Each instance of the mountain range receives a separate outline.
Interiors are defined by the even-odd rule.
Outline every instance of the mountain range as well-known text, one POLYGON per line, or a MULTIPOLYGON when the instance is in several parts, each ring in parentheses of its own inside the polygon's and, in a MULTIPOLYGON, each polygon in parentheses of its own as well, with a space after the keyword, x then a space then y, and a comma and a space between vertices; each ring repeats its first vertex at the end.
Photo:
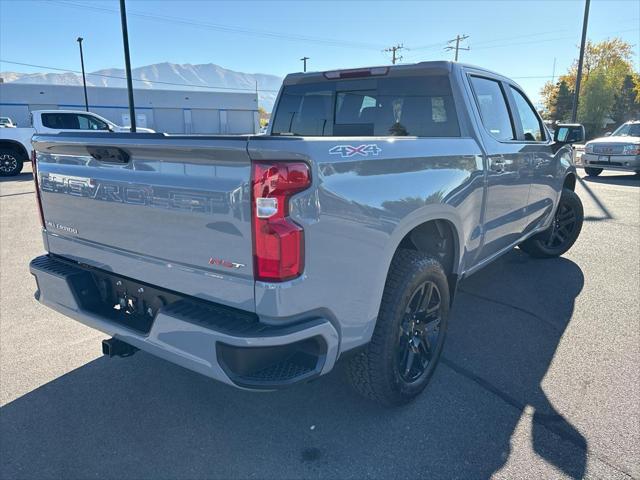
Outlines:
MULTIPOLYGON (((274 75, 257 73, 253 74, 233 71, 212 63, 206 64, 177 64, 165 62, 132 69, 132 78, 140 81, 134 81, 134 88, 144 88, 174 90, 199 90, 215 87, 222 90, 255 91, 257 85, 258 90, 259 104, 268 111, 272 109, 275 98, 282 82, 282 78, 274 75)), ((70 72, 58 73, 34 73, 0 72, 0 77, 7 83, 13 82, 39 84, 82 85, 82 75, 70 72)), ((115 87, 126 88, 126 83, 124 69, 112 68, 87 73, 86 77, 88 86, 115 87)))

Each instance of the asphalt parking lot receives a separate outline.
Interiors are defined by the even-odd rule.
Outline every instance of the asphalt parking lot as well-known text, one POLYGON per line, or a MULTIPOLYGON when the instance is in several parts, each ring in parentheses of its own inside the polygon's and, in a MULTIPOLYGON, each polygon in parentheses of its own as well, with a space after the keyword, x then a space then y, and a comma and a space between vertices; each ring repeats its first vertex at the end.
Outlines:
POLYGON ((0 183, 1 302, 0 307, 0 478, 366 478, 487 478, 640 478, 640 214, 640 177, 608 173, 596 179, 583 179, 578 187, 587 215, 581 237, 566 257, 550 260, 532 260, 517 249, 464 282, 455 307, 443 360, 425 394, 409 406, 392 411, 360 399, 346 383, 341 368, 313 383, 278 392, 258 394, 238 391, 141 352, 127 359, 101 358, 100 342, 105 336, 39 305, 33 298, 35 284, 28 270, 28 260, 43 252, 30 172, 0 183))

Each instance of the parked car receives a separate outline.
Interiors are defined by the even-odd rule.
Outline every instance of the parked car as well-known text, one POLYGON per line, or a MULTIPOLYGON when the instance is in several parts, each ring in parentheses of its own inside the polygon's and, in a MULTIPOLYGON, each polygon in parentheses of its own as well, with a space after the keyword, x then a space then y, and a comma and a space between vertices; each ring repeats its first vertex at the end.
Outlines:
POLYGON ((35 136, 36 184, 46 255, 33 259, 30 268, 37 281, 36 299, 53 309, 113 337, 102 342, 105 355, 129 355, 140 349, 236 387, 255 390, 276 389, 315 378, 331 371, 338 360, 345 360, 354 388, 369 398, 391 406, 408 402, 422 391, 434 372, 444 344, 452 304, 458 283, 516 246, 537 258, 557 257, 567 251, 577 239, 583 222, 583 205, 574 191, 576 176, 569 141, 582 142, 585 130, 579 125, 559 125, 553 139, 521 88, 508 78, 480 68, 449 62, 425 62, 420 64, 288 75, 281 89, 268 135, 212 137, 78 133, 35 136))
POLYGON ((599 175, 605 170, 634 172, 640 175, 640 121, 625 122, 611 134, 590 141, 585 144, 584 153, 580 159, 576 159, 576 164, 583 167, 588 176, 594 177, 599 175))
POLYGON ((10 117, 0 117, 0 128, 15 128, 16 124, 14 123, 10 117))
MULTIPOLYGON (((40 110, 31 112, 31 126, 23 128, 0 129, 0 176, 11 176, 19 174, 23 167, 24 162, 29 160, 32 151, 31 142, 32 136, 36 133, 51 134, 68 131, 119 132, 128 132, 131 128, 116 125, 104 118, 94 113, 84 111, 62 110, 40 110)), ((138 128, 138 132, 154 133, 152 129, 138 128)))

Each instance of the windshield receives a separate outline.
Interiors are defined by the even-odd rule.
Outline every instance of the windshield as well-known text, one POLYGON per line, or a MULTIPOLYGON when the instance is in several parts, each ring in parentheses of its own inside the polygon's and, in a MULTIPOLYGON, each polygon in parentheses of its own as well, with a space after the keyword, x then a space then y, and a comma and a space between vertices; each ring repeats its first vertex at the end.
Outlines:
POLYGON ((640 137, 640 123, 628 123, 621 125, 618 129, 613 132, 612 136, 627 136, 640 137))
POLYGON ((272 135, 339 136, 407 136, 430 137, 452 137, 461 135, 448 76, 417 76, 415 77, 377 78, 331 81, 285 86, 275 113, 272 135))

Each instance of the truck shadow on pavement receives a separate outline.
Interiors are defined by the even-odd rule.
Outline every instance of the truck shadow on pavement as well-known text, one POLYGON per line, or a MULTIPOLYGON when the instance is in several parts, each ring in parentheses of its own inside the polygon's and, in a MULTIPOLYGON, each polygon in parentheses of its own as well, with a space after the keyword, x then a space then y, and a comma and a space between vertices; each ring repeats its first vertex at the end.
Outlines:
POLYGON ((0 183, 5 182, 23 182, 28 181, 33 182, 33 176, 31 172, 23 172, 15 176, 5 177, 0 176, 0 183))
POLYGON ((590 177, 585 175, 580 179, 585 182, 623 186, 640 187, 640 176, 633 174, 626 174, 624 175, 608 175, 596 177, 590 177))
MULTIPOLYGON (((574 300, 584 286, 581 268, 566 258, 538 262, 515 250, 463 283, 455 305, 443 361, 426 392, 414 403, 399 409, 383 409, 356 396, 345 382, 341 369, 312 383, 279 392, 258 394, 236 390, 143 353, 124 359, 97 359, 11 402, 0 410, 1 443, 0 478, 294 478, 305 477, 334 478, 417 478, 483 478, 516 467, 521 475, 541 476, 539 466, 517 465, 531 450, 555 468, 576 479, 585 475, 587 441, 547 398, 542 383, 573 312, 574 300), (512 450, 518 450, 518 460, 509 461, 512 450)), ((573 395, 580 395, 580 385, 568 385, 565 371, 562 379, 553 378, 555 399, 570 388, 573 395)))

